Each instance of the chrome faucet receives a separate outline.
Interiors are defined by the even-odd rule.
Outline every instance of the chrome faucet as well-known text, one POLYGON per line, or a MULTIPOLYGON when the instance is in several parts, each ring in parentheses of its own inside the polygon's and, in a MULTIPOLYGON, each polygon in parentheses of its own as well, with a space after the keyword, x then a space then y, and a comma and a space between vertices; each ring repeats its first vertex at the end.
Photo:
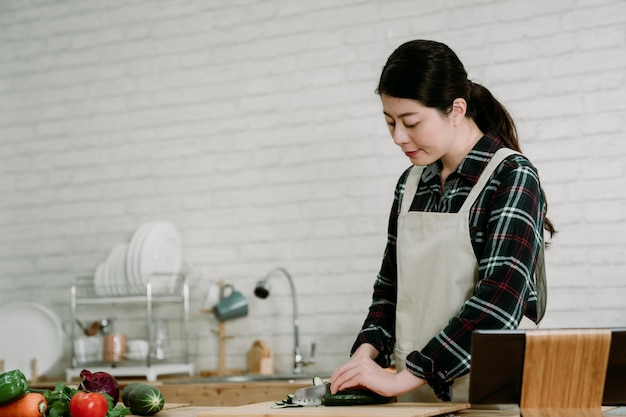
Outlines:
POLYGON ((292 298, 294 345, 294 357, 293 370, 294 374, 302 374, 303 365, 304 366, 314 363, 315 347, 315 343, 312 343, 311 348, 310 357, 305 359, 302 355, 299 342, 299 322, 296 295, 294 284, 292 278, 285 268, 277 267, 268 272, 263 279, 257 282, 254 292, 257 297, 264 299, 268 297, 270 288, 268 284, 269 279, 279 272, 281 272, 288 280, 290 287, 292 298))

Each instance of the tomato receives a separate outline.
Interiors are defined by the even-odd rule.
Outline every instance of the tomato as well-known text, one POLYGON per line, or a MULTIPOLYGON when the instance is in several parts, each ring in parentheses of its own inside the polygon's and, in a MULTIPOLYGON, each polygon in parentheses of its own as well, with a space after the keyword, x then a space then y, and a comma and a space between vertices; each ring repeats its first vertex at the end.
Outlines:
POLYGON ((70 401, 69 408, 71 417, 105 417, 108 410, 108 403, 106 398, 103 394, 96 392, 84 392, 80 391, 73 395, 70 401))

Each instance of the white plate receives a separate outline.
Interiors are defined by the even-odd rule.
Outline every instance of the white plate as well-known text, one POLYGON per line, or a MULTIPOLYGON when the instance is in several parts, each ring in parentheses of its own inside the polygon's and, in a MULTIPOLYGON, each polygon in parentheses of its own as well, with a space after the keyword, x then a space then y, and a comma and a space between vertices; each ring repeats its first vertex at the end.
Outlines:
POLYGON ((126 259, 128 247, 128 243, 121 243, 112 248, 107 261, 109 268, 109 278, 108 282, 109 288, 109 293, 112 295, 124 295, 128 294, 127 288, 128 286, 126 278, 126 259))
POLYGON ((141 248, 147 235, 151 228, 155 226, 158 222, 149 222, 141 225, 132 236, 127 255, 127 265, 126 267, 133 294, 141 294, 145 293, 145 283, 141 277, 140 266, 140 258, 141 248))
POLYGON ((180 273, 182 264, 182 240, 180 234, 176 228, 172 223, 163 221, 158 223, 149 229, 141 247, 139 259, 140 275, 145 283, 151 279, 155 293, 164 293, 173 291, 176 283, 176 277, 180 273))
POLYGON ((97 295, 100 295, 100 287, 102 279, 102 273, 104 266, 103 267, 103 262, 99 262, 96 267, 94 273, 94 289, 97 295))
POLYGON ((51 310, 39 304, 26 302, 16 302, 0 307, 1 356, 4 361, 4 370, 20 369, 29 380, 32 378, 32 360, 36 358, 36 371, 39 376, 43 375, 53 367, 61 357, 63 353, 63 331, 61 319, 51 310))
POLYGON ((108 295, 106 292, 106 286, 107 272, 108 274, 106 261, 102 261, 104 262, 99 262, 97 266, 95 271, 94 282, 94 287, 95 291, 98 296, 104 296, 108 295))

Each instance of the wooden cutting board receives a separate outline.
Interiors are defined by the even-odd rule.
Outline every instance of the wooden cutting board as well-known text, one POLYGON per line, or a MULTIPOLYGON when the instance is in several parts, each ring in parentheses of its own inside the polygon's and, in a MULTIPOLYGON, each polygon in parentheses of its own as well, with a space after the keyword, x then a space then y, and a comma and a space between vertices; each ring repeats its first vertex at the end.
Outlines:
POLYGON ((423 417, 436 416, 469 408, 471 404, 459 403, 411 403, 399 402, 380 405, 317 407, 302 407, 272 408, 275 402, 265 402, 250 405, 231 407, 199 413, 196 417, 235 416, 260 417, 290 417, 313 416, 348 417, 363 417, 378 416, 393 417, 423 417))

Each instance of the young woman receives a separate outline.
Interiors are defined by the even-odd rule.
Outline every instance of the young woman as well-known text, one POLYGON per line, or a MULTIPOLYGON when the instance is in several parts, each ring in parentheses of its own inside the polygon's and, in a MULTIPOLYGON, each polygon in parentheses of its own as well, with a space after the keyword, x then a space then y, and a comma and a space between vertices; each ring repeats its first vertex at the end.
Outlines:
POLYGON ((455 53, 444 44, 426 40, 415 40, 403 44, 392 53, 382 71, 377 91, 381 98, 383 113, 393 140, 413 164, 401 176, 397 184, 388 227, 388 240, 380 271, 376 279, 369 313, 352 349, 351 359, 332 374, 331 392, 357 387, 364 387, 387 396, 402 396, 400 400, 431 402, 437 400, 466 402, 472 331, 479 329, 516 329, 524 317, 529 323, 541 321, 545 308, 545 278, 543 272, 544 229, 552 234, 555 230, 546 216, 546 203, 536 169, 521 152, 514 123, 510 115, 485 87, 468 80, 466 71, 455 53), (392 353, 395 357, 396 372, 387 371, 392 353))

